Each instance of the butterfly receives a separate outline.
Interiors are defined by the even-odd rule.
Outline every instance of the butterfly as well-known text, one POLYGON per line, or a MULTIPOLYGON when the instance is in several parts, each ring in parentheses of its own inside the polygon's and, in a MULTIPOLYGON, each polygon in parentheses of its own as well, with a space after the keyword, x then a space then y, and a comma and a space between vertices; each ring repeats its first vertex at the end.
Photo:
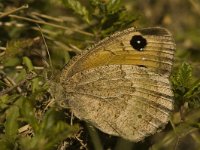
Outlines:
POLYGON ((99 42, 81 54, 74 57, 63 69, 60 78, 60 82, 64 90, 66 100, 65 101, 73 113, 77 118, 82 119, 90 123, 97 128, 105 133, 123 138, 135 142, 140 141, 146 137, 155 133, 166 125, 174 106, 173 95, 169 79, 171 72, 174 58, 175 44, 171 34, 166 28, 156 27, 137 29, 132 27, 122 31, 115 33, 99 42))

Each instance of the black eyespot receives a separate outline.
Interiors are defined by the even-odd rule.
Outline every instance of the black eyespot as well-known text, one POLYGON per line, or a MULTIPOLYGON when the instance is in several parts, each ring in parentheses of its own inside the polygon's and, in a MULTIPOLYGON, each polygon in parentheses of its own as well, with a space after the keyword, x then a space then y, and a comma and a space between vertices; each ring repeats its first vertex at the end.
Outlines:
POLYGON ((147 44, 147 40, 140 35, 134 35, 130 41, 130 45, 135 49, 139 51, 142 51, 143 49, 143 47, 144 49, 147 44))

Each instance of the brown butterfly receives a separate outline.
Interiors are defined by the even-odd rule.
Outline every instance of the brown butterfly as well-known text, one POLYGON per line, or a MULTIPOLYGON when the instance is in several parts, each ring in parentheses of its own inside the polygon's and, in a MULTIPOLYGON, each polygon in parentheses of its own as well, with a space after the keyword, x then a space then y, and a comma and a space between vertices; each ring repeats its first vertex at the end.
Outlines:
POLYGON ((133 141, 139 141, 148 136, 154 133, 164 126, 168 122, 170 114, 173 109, 173 95, 170 84, 169 79, 173 64, 175 45, 173 38, 169 31, 163 28, 157 27, 140 29, 130 28, 120 32, 118 32, 103 40, 81 54, 75 57, 69 63, 63 70, 61 76, 60 81, 64 89, 66 96, 66 103, 71 109, 75 116, 89 122, 97 128, 106 133, 124 138, 133 141))

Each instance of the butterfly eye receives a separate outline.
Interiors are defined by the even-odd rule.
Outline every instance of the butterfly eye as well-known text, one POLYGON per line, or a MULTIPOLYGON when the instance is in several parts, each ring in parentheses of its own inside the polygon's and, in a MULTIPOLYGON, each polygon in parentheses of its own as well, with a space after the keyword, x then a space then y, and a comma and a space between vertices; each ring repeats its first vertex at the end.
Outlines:
POLYGON ((143 49, 143 47, 144 49, 147 44, 147 42, 145 38, 144 38, 140 35, 134 35, 130 41, 130 45, 135 49, 139 51, 142 51, 143 49))

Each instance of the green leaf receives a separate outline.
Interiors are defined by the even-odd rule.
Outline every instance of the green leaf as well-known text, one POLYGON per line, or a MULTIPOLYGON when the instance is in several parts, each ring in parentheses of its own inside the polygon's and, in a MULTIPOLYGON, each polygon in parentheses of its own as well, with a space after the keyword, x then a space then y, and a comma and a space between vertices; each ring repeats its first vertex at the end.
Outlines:
POLYGON ((14 94, 10 95, 6 94, 0 97, 0 111, 2 111, 10 107, 10 105, 14 103, 19 95, 18 94, 14 94))
POLYGON ((76 13, 79 15, 81 15, 83 17, 83 21, 84 20, 88 23, 90 23, 89 14, 88 10, 85 8, 87 7, 85 7, 77 0, 62 0, 66 7, 70 8, 71 9, 76 13))
POLYGON ((109 0, 107 4, 107 10, 108 12, 113 13, 118 12, 121 8, 121 0, 109 0))
POLYGON ((177 74, 175 76, 173 81, 175 85, 181 86, 187 88, 189 88, 189 85, 191 81, 192 74, 192 70, 191 66, 187 63, 183 63, 179 69, 178 70, 177 74))
POLYGON ((128 27, 131 24, 137 19, 137 16, 133 15, 128 13, 124 6, 121 4, 121 0, 111 0, 104 4, 99 5, 102 7, 97 7, 101 9, 100 10, 99 14, 95 15, 98 17, 101 16, 100 25, 101 31, 101 35, 102 33, 103 37, 107 36, 107 35, 116 31, 118 31, 128 27), (105 6, 105 10, 104 8, 105 6))
POLYGON ((9 97, 6 93, 5 95, 1 96, 0 99, 0 110, 2 110, 8 107, 9 97))
POLYGON ((15 80, 17 83, 18 83, 26 78, 27 74, 27 72, 25 68, 21 69, 19 72, 18 70, 18 75, 15 80))
POLYGON ((188 102, 190 108, 199 108, 200 106, 200 81, 196 81, 198 82, 195 82, 189 90, 184 96, 185 100, 186 98, 188 102))
POLYGON ((175 106, 182 106, 186 101, 188 104, 189 108, 199 108, 200 106, 200 81, 193 82, 194 78, 192 75, 192 69, 190 65, 186 63, 183 63, 180 67, 177 72, 172 78, 173 88, 176 100, 177 101, 175 101, 177 105, 175 106))
POLYGON ((34 93, 38 90, 40 89, 39 80, 39 78, 36 78, 32 79, 31 83, 32 81, 32 93, 34 93))
POLYGON ((42 134, 38 135, 34 135, 31 139, 30 137, 21 138, 20 141, 20 146, 22 150, 52 150, 52 148, 49 148, 47 145, 49 141, 47 141, 47 139, 43 136, 45 135, 41 135, 42 134))
POLYGON ((54 135, 55 136, 50 135, 52 136, 49 136, 49 138, 52 144, 52 146, 59 142, 64 140, 64 139, 68 138, 74 134, 78 132, 79 128, 78 125, 75 125, 71 126, 66 123, 62 121, 60 121, 56 123, 57 124, 53 126, 52 130, 51 130, 54 135), (54 137, 56 136, 57 138, 54 137))
POLYGON ((59 116, 57 112, 51 109, 46 112, 42 122, 40 125, 40 133, 45 133, 43 132, 49 133, 49 129, 51 129, 56 123, 59 119, 60 118, 56 118, 59 116))
POLYGON ((38 122, 35 116, 35 111, 33 106, 30 100, 24 97, 20 97, 21 100, 22 98, 22 105, 20 111, 22 115, 23 116, 25 121, 30 124, 34 131, 36 132, 38 129, 38 122))
POLYGON ((20 61, 19 59, 15 57, 12 57, 8 59, 4 59, 3 62, 5 67, 12 67, 17 65, 21 62, 20 61))
POLYGON ((59 141, 63 140, 68 137, 72 134, 78 131, 78 126, 71 126, 66 123, 63 120, 62 122, 63 117, 64 117, 62 113, 54 110, 55 109, 51 109, 46 112, 46 113, 41 124, 40 125, 40 131, 39 133, 44 135, 49 138, 50 143, 49 141, 50 146, 51 144, 53 145, 59 141), (54 137, 56 136, 57 138, 54 137))
POLYGON ((9 140, 10 142, 10 140, 14 142, 17 136, 18 130, 18 122, 17 120, 19 116, 19 108, 17 106, 13 106, 9 108, 6 112, 6 121, 4 125, 5 125, 5 134, 8 138, 9 140))
POLYGON ((28 57, 24 56, 26 57, 23 57, 23 64, 27 67, 29 72, 33 70, 34 69, 33 65, 31 61, 28 57))
POLYGON ((200 81, 199 81, 195 83, 194 83, 187 93, 183 96, 186 98, 191 98, 196 96, 200 94, 200 81))

